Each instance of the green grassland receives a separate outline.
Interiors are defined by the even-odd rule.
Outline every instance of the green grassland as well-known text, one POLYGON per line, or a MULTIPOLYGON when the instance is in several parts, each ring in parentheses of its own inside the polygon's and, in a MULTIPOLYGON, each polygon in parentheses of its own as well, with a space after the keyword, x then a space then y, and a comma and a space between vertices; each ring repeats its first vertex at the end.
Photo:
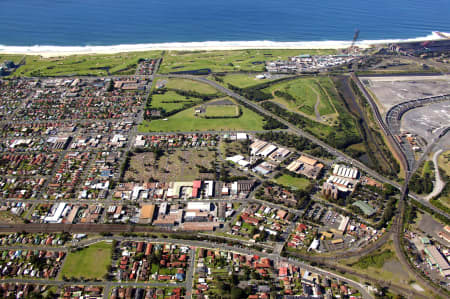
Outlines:
POLYGON ((160 132, 164 131, 171 132, 178 131, 182 132, 216 130, 214 131, 229 130, 261 130, 264 123, 263 117, 256 113, 246 108, 241 106, 242 113, 240 117, 236 118, 221 118, 209 119, 195 115, 195 107, 184 110, 173 115, 167 118, 167 120, 160 119, 148 121, 144 121, 138 128, 140 132, 160 132))
POLYGON ((290 56, 305 54, 317 55, 320 54, 326 55, 335 53, 335 50, 259 50, 254 50, 215 51, 167 51, 160 69, 160 73, 168 73, 184 71, 189 71, 203 69, 209 69, 213 72, 246 71, 264 71, 264 62, 279 59, 285 59, 290 56))
MULTIPOLYGON (((150 104, 150 108, 163 109, 167 113, 175 112, 179 110, 202 102, 203 101, 202 97, 206 96, 211 97, 215 97, 219 95, 219 92, 214 88, 204 83, 187 79, 173 78, 168 79, 161 79, 157 82, 166 81, 164 89, 158 90, 154 88, 150 104), (182 92, 188 92, 186 94, 182 92)), ((158 84, 154 84, 155 87, 158 84)))
POLYGON ((6 54, 0 54, 0 64, 4 63, 3 62, 8 60, 14 62, 12 63, 18 64, 27 56, 23 55, 7 54, 6 54))
POLYGON ((395 255, 395 250, 392 241, 389 241, 378 250, 366 256, 358 258, 352 258, 340 261, 343 266, 351 268, 362 274, 366 274, 370 277, 387 281, 391 281, 394 283, 408 287, 412 278, 407 271, 405 271, 402 265, 395 255))
MULTIPOLYGON (((275 80, 277 79, 257 79, 255 74, 244 74, 234 73, 232 74, 227 74, 224 76, 218 76, 218 78, 223 80, 223 85, 226 86, 229 84, 241 88, 246 88, 255 86, 263 83, 270 82, 275 80)), ((214 79, 214 76, 210 76, 211 78, 209 79, 214 79)))
POLYGON ((198 103, 202 101, 202 99, 193 97, 187 97, 179 94, 173 91, 168 91, 163 94, 153 94, 151 102, 151 108, 161 108, 168 112, 180 109, 186 104, 194 103, 198 103))
POLYGON ((103 279, 104 275, 107 274, 107 268, 111 263, 111 257, 112 247, 111 243, 102 242, 96 243, 86 248, 73 252, 68 253, 66 260, 59 276, 64 276, 69 278, 73 277, 79 279, 82 277, 88 279, 103 279))
POLYGON ((312 183, 307 178, 299 177, 294 177, 290 175, 286 174, 283 174, 283 175, 275 179, 274 181, 278 184, 296 189, 304 189, 310 185, 312 183))
POLYGON ((450 212, 450 183, 448 183, 448 177, 450 177, 450 151, 442 152, 438 158, 438 165, 441 177, 447 183, 441 193, 436 199, 432 199, 430 202, 437 207, 447 212, 450 212))
POLYGON ((162 51, 150 51, 148 52, 135 52, 112 54, 101 54, 75 55, 60 57, 45 58, 40 56, 30 55, 26 55, 26 64, 17 69, 11 76, 16 77, 23 76, 27 77, 40 76, 56 76, 79 75, 84 75, 105 76, 109 74, 134 74, 139 58, 160 58, 162 51))
MULTIPOLYGON (((304 130, 309 132, 330 145, 339 149, 344 149, 353 144, 362 142, 358 128, 357 119, 350 112, 344 100, 339 94, 333 81, 327 77, 321 78, 316 78, 321 85, 316 85, 319 90, 319 87, 326 96, 324 102, 328 101, 330 105, 337 113, 333 114, 327 121, 316 121, 314 117, 301 113, 292 111, 287 107, 268 101, 263 102, 262 106, 267 109, 284 118, 304 130)), ((288 81, 273 85, 268 87, 274 89, 277 85, 293 83, 288 81)), ((299 80, 295 79, 291 81, 299 80)), ((305 98, 303 101, 306 102, 305 98)))
POLYGON ((194 91, 199 93, 204 94, 212 95, 217 93, 217 90, 209 85, 204 83, 192 80, 187 79, 175 78, 169 78, 171 79, 167 79, 167 83, 165 85, 166 88, 171 89, 177 89, 189 91, 194 91))
POLYGON ((438 164, 439 168, 443 170, 442 176, 443 175, 450 176, 450 150, 449 150, 440 154, 440 155, 438 158, 438 164))
POLYGON ((206 107, 206 111, 205 115, 209 117, 230 117, 237 116, 238 114, 238 109, 239 109, 237 105, 209 105, 207 106, 206 107))
POLYGON ((320 103, 318 107, 318 111, 321 116, 336 113, 328 95, 321 86, 322 83, 328 85, 327 88, 332 84, 329 78, 325 77, 309 78, 301 78, 273 85, 263 89, 263 92, 269 93, 274 96, 274 102, 278 103, 285 107, 289 110, 295 112, 300 112, 311 117, 315 115, 315 106, 318 99, 319 99, 320 103), (278 96, 275 91, 277 91, 289 94, 291 97, 290 99, 283 96, 278 96))

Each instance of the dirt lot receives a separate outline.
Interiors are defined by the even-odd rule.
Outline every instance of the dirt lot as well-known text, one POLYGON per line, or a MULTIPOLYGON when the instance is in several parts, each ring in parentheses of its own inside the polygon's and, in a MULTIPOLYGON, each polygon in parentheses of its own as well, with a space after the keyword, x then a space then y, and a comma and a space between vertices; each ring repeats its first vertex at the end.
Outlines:
POLYGON ((450 125, 450 102, 444 102, 429 105, 411 110, 405 113, 402 120, 401 125, 403 130, 415 133, 422 137, 429 142, 435 137, 436 137, 437 131, 450 125))
POLYGON ((402 76, 394 77, 390 76, 378 77, 360 77, 361 81, 375 94, 379 102, 377 103, 382 114, 386 113, 391 107, 399 103, 411 100, 433 96, 437 95, 448 94, 450 89, 450 76, 446 75, 441 76, 402 76))
POLYGON ((23 220, 18 216, 11 213, 7 211, 1 211, 0 214, 0 223, 13 224, 19 224, 23 223, 23 220))
POLYGON ((152 179, 160 182, 181 181, 188 181, 198 179, 214 179, 215 173, 200 173, 198 164, 208 169, 213 169, 212 164, 215 160, 215 152, 204 149, 200 150, 195 149, 187 150, 176 149, 171 152, 166 152, 156 162, 154 153, 148 152, 135 154, 131 157, 130 166, 125 175, 125 181, 132 180, 138 182, 147 182, 152 179))

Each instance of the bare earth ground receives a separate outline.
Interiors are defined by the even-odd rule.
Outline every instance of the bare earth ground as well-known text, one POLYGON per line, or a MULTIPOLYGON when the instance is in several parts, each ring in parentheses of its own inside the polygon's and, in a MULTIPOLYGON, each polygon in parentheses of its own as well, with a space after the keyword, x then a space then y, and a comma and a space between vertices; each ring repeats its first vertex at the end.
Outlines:
POLYGON ((125 175, 125 181, 131 180, 139 182, 147 182, 152 178, 155 180, 162 182, 177 181, 188 181, 198 179, 214 179, 214 173, 200 173, 198 167, 195 165, 201 165, 211 170, 211 162, 215 160, 215 152, 206 150, 185 150, 177 149, 171 154, 166 153, 164 156, 160 157, 159 161, 155 161, 155 157, 154 153, 148 152, 135 154, 131 159, 129 168, 125 175))
MULTIPOLYGON (((402 118, 401 124, 401 128, 406 131, 414 133, 422 137, 429 142, 436 136, 437 131, 443 128, 450 126, 450 102, 446 102, 433 104, 411 110, 405 113, 402 118)), ((448 92, 450 93, 450 88, 448 92)))
POLYGON ((394 105, 411 100, 450 93, 450 75, 444 75, 442 76, 406 76, 394 77, 390 76, 376 77, 360 77, 361 81, 374 93, 378 100, 378 105, 381 113, 384 114, 394 105))

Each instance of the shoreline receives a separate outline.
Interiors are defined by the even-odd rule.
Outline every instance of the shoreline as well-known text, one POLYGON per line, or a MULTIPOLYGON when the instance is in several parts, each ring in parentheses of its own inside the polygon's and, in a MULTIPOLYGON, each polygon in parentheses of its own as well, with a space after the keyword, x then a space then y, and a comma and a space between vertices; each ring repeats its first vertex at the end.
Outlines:
MULTIPOLYGON (((124 44, 105 46, 56 46, 46 45, 24 46, 12 46, 0 45, 0 54, 39 55, 45 57, 51 57, 92 54, 112 54, 128 52, 161 51, 161 50, 176 51, 202 51, 225 50, 265 49, 340 49, 349 47, 353 41, 309 41, 287 42, 263 41, 207 41, 203 42, 178 42, 160 43, 138 44, 124 44)), ((432 32, 429 36, 406 39, 367 40, 357 41, 355 45, 361 48, 369 48, 379 44, 406 42, 413 42, 429 40, 442 40, 446 36, 450 36, 450 33, 432 32)))

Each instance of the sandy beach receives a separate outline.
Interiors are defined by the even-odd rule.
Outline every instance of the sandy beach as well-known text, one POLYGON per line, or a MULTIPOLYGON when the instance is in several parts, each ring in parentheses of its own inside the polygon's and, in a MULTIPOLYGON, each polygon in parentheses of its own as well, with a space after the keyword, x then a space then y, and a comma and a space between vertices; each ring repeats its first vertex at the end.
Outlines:
MULTIPOLYGON (((349 47, 352 41, 311 41, 289 42, 261 41, 206 41, 204 42, 193 42, 181 43, 175 42, 171 43, 139 44, 129 44, 105 46, 49 46, 45 45, 25 46, 10 46, 0 45, 0 54, 13 54, 40 55, 44 57, 49 57, 64 56, 84 54, 111 54, 125 52, 136 52, 158 50, 191 51, 233 50, 254 49, 339 49, 349 47)), ((437 40, 443 37, 434 32, 428 36, 402 40, 389 39, 385 40, 367 40, 359 41, 355 44, 361 48, 368 48, 374 45, 410 41, 437 40)))

